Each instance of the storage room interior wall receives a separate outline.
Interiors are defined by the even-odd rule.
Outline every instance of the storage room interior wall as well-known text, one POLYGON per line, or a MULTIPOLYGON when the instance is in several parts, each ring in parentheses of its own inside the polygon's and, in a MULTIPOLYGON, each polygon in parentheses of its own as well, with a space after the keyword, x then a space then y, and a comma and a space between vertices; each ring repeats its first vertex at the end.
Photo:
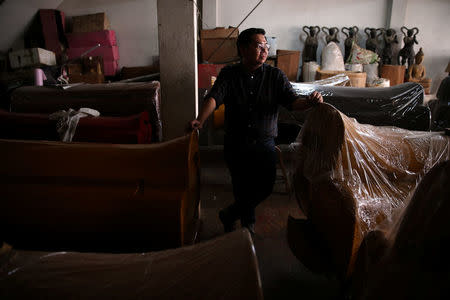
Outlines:
MULTIPOLYGON (((291 0, 264 0, 261 4, 241 26, 241 30, 250 27, 261 27, 265 29, 268 36, 276 36, 278 49, 295 50, 303 50, 306 35, 302 30, 303 25, 334 26, 339 28, 353 26, 359 26, 359 45, 364 46, 367 36, 363 32, 365 27, 385 27, 389 18, 388 13, 390 2, 399 0, 343 0, 338 1, 330 0, 307 0, 303 1, 291 0)), ((450 0, 401 0, 406 6, 404 25, 408 27, 418 27, 420 31, 417 37, 419 44, 414 47, 416 53, 422 46, 425 53, 424 64, 427 70, 427 75, 433 78, 432 92, 436 92, 439 82, 447 75, 444 71, 450 59, 450 41, 448 33, 450 26, 450 0)), ((217 1, 217 26, 236 26, 260 0, 202 0, 212 2, 217 1)), ((319 42, 318 53, 320 54, 325 42, 323 35, 319 42)), ((340 46, 343 51, 345 37, 342 33, 340 37, 340 46)), ((398 39, 402 43, 403 35, 397 29, 398 39)))
POLYGON ((159 55, 158 40, 157 5, 157 0, 65 0, 56 8, 64 12, 67 17, 101 12, 105 12, 111 25, 111 29, 115 31, 120 54, 119 67, 146 66, 154 64, 159 55))
MULTIPOLYGON (((424 63, 428 76, 432 77, 432 93, 436 92, 439 82, 447 75, 444 71, 450 59, 450 39, 448 39, 448 28, 450 28, 450 0, 445 0, 342 0, 338 1, 330 0, 265 0, 241 26, 241 29, 252 27, 264 27, 268 35, 277 37, 278 49, 303 50, 305 35, 301 28, 305 25, 334 26, 340 27, 357 25, 360 30, 359 44, 364 47, 366 36, 363 32, 365 27, 386 27, 389 17, 389 5, 394 1, 402 3, 406 6, 403 23, 408 27, 418 27, 420 31, 417 37, 419 44, 415 46, 416 53, 421 46, 425 54, 424 63)), ((44 0, 36 1, 17 0, 5 1, 0 7, 0 23, 3 35, 0 44, 0 51, 7 51, 10 47, 19 48, 24 44, 16 42, 38 8, 54 8, 62 10, 68 17, 99 12, 106 12, 112 28, 116 31, 120 54, 119 66, 142 66, 154 64, 159 54, 158 39, 157 0, 44 0)), ((212 10, 204 9, 204 28, 219 26, 236 26, 260 0, 203 0, 203 8, 213 6, 212 10)), ((340 35, 340 46, 343 51, 345 35, 340 35)), ((319 54, 325 43, 323 36, 319 43, 319 54)), ((398 37, 401 42, 403 35, 398 31, 398 37)))

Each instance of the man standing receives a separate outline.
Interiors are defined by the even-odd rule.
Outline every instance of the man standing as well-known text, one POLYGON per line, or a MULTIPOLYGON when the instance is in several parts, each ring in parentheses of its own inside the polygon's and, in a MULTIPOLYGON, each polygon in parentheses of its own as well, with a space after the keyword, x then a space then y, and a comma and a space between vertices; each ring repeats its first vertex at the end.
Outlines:
POLYGON ((266 41, 264 29, 256 28, 250 28, 243 31, 238 37, 237 46, 242 63, 224 67, 221 71, 210 92, 205 96, 205 100, 197 118, 189 123, 190 129, 201 129, 208 116, 223 102, 225 106, 225 127, 224 150, 225 161, 231 175, 235 202, 219 212, 219 217, 224 226, 225 232, 234 231, 236 222, 239 218, 242 226, 247 228, 254 235, 255 213, 256 206, 271 194, 276 176, 276 156, 274 140, 277 134, 278 105, 282 105, 289 109, 298 110, 304 110, 317 103, 324 102, 319 92, 314 92, 306 98, 299 98, 295 93, 285 74, 279 69, 265 64, 268 54, 269 46, 266 41))

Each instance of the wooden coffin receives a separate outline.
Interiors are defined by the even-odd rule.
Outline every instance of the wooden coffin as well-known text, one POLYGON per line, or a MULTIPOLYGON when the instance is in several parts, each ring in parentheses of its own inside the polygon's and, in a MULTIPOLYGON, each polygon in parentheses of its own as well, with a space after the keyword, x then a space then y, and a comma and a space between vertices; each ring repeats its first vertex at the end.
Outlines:
POLYGON ((261 281, 252 240, 247 230, 242 230, 225 235, 210 241, 191 246, 166 251, 131 254, 104 254, 96 253, 20 251, 4 246, 0 251, 0 298, 5 299, 167 299, 262 299, 261 281))
MULTIPOLYGON (((438 163, 450 159, 450 138, 442 133, 411 131, 393 127, 380 127, 358 123, 355 119, 348 118, 329 104, 320 104, 312 110, 298 137, 299 148, 297 154, 298 163, 294 178, 295 194, 301 208, 307 218, 307 224, 291 220, 290 224, 296 227, 289 229, 289 242, 296 255, 305 263, 313 261, 304 255, 308 250, 304 246, 320 248, 309 252, 318 253, 326 253, 330 262, 328 271, 336 273, 344 279, 352 273, 357 250, 362 239, 366 233, 381 224, 390 224, 399 210, 425 173, 438 163), (309 233, 295 234, 302 231, 309 233)), ((320 269, 311 264, 310 269, 320 269)))
POLYGON ((449 224, 450 216, 450 160, 436 165, 430 170, 421 181, 410 200, 388 232, 378 230, 372 232, 364 238, 358 253, 352 290, 354 299, 411 299, 415 298, 444 299, 448 293, 448 279, 449 273, 448 252, 450 243, 450 228, 449 224))
POLYGON ((162 143, 147 145, 72 143, 35 141, 0 140, 0 232, 0 239, 9 243, 18 248, 39 249, 43 247, 89 251, 133 251, 174 247, 192 243, 195 237, 198 223, 199 191, 199 175, 198 136, 196 132, 192 134, 162 143))
POLYGON ((61 89, 45 86, 25 86, 17 89, 12 93, 10 108, 12 112, 25 113, 43 113, 50 114, 59 110, 67 110, 70 108, 77 110, 83 107, 91 108, 99 111, 102 116, 128 116, 140 113, 143 111, 148 111, 152 128, 152 142, 158 142, 162 140, 162 133, 160 115, 160 99, 159 94, 160 84, 156 81, 151 82, 129 83, 85 84, 76 86, 66 89, 61 89))

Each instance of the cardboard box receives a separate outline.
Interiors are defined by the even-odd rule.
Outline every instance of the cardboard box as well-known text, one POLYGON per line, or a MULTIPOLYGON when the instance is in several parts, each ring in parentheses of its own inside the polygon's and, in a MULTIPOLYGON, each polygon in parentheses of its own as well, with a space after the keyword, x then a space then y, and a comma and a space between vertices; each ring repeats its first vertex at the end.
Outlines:
POLYGON ((79 32, 93 32, 105 30, 109 30, 110 26, 109 22, 105 13, 98 13, 92 14, 79 16, 75 16, 72 18, 73 24, 73 28, 72 32, 76 33, 79 32))
POLYGON ((103 74, 93 73, 86 73, 82 74, 74 74, 69 76, 69 83, 77 83, 81 82, 94 84, 97 83, 104 83, 104 76, 103 74))
POLYGON ((224 28, 218 28, 210 30, 202 30, 200 34, 201 54, 202 61, 210 63, 225 63, 235 61, 239 59, 237 48, 236 44, 239 33, 238 29, 231 27, 226 29, 224 28))
POLYGON ((55 53, 41 48, 33 48, 29 49, 23 49, 15 51, 9 53, 9 57, 11 68, 15 69, 25 67, 30 67, 34 66, 47 65, 51 66, 56 65, 56 60, 55 53))

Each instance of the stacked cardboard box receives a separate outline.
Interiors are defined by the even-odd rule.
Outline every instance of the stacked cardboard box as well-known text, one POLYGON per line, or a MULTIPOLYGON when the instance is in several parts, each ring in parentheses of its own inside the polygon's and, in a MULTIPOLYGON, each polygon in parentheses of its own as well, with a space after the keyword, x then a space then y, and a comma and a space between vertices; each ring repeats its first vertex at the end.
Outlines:
POLYGON ((103 72, 105 76, 114 76, 118 69, 119 51, 116 38, 115 31, 111 30, 105 13, 96 14, 73 17, 73 32, 67 35, 67 39, 69 47, 67 54, 70 60, 78 58, 92 48, 98 46, 98 47, 85 55, 94 57, 99 56, 103 58, 103 72))
POLYGON ((201 30, 200 36, 201 38, 200 45, 201 43, 201 53, 202 61, 210 63, 227 63, 239 60, 239 58, 236 43, 239 33, 238 29, 231 27, 226 29, 222 27, 219 27, 214 29, 208 30, 201 30))

